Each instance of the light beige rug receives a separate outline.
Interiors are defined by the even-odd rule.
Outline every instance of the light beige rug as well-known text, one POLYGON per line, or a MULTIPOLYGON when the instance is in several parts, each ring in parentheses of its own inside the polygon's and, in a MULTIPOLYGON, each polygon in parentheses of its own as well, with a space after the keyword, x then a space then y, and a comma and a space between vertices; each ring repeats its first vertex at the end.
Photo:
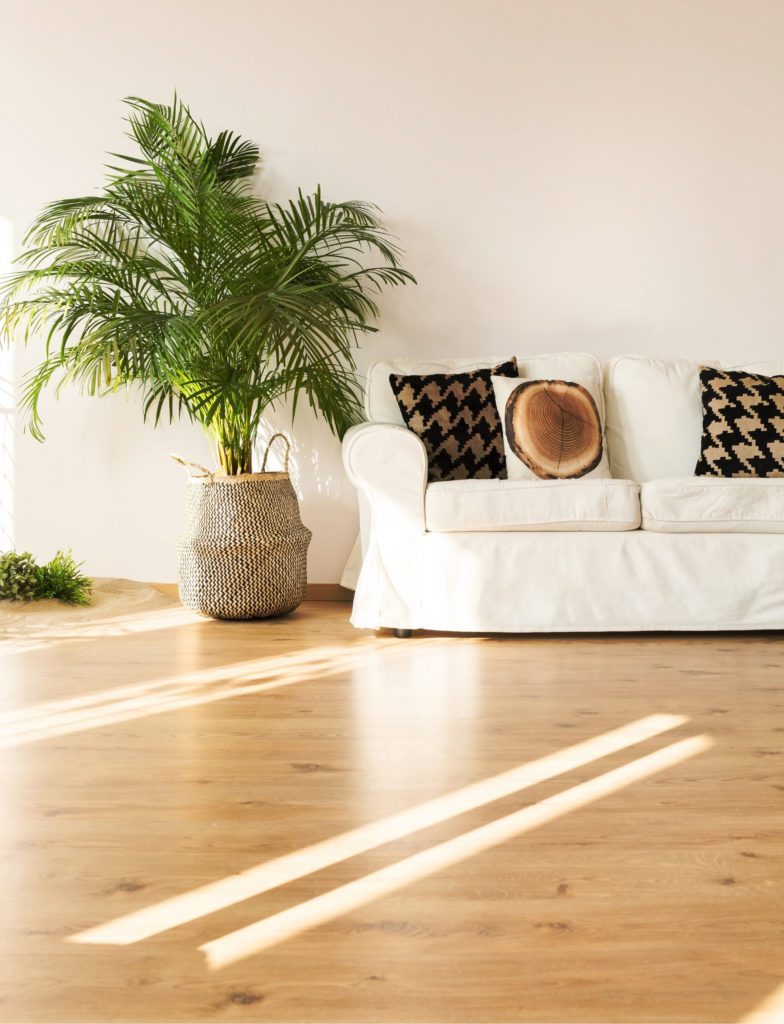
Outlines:
POLYGON ((31 602, 0 601, 0 641, 65 639, 89 635, 113 635, 124 632, 132 632, 134 624, 158 613, 177 610, 181 607, 176 597, 166 595, 152 585, 120 578, 96 578, 92 604, 85 606, 70 606, 54 600, 31 602))

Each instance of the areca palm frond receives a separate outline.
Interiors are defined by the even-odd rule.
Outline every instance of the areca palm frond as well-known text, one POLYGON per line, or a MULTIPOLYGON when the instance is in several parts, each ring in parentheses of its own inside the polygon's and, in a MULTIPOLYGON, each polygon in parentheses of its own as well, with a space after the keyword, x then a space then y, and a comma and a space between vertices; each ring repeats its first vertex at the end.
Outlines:
POLYGON ((101 193, 51 203, 40 213, 26 235, 18 269, 4 280, 0 294, 0 333, 7 339, 45 337, 45 357, 24 382, 21 399, 34 437, 44 438, 38 402, 49 385, 77 384, 92 395, 134 386, 141 390, 145 416, 174 418, 184 413, 205 427, 227 474, 252 470, 252 449, 265 409, 286 395, 305 399, 339 435, 359 418, 361 407, 353 353, 362 335, 373 331, 381 289, 414 280, 400 265, 400 249, 381 223, 378 208, 363 202, 328 203, 319 190, 282 205, 268 202, 249 191, 260 158, 257 145, 226 131, 212 139, 177 98, 169 107, 130 97, 129 134, 138 151, 133 157, 116 154, 101 193))

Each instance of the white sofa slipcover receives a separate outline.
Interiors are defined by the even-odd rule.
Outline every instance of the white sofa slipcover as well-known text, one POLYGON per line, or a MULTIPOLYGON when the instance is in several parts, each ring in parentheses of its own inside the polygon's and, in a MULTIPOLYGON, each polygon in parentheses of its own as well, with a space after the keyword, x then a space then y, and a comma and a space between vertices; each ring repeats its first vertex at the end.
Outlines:
MULTIPOLYGON (((428 484, 426 451, 418 437, 403 426, 388 381, 389 372, 447 372, 492 365, 501 359, 455 360, 443 363, 375 363, 369 374, 366 410, 370 422, 351 429, 344 440, 344 464, 361 497, 362 560, 351 619, 355 627, 492 632, 760 629, 784 629, 784 531, 784 482, 747 480, 711 481, 693 476, 702 429, 697 363, 624 356, 610 362, 604 375, 605 436, 615 481, 469 481, 428 484)), ((518 360, 523 376, 567 379, 599 369, 590 355, 562 353, 518 360)), ((754 372, 784 374, 784 363, 747 365, 754 372)))

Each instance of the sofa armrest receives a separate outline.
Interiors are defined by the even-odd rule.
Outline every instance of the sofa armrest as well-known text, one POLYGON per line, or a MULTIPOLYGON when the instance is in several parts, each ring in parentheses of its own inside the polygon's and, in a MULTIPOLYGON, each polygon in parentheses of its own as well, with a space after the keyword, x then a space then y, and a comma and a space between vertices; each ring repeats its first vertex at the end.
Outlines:
POLYGON ((366 423, 351 428, 343 439, 343 461, 349 478, 369 501, 375 529, 391 520, 398 529, 402 527, 421 532, 425 531, 425 492, 427 484, 427 455, 423 444, 417 436, 405 427, 378 423, 366 423))
POLYGON ((418 628, 420 618, 422 546, 426 536, 425 521, 425 494, 427 483, 427 455, 421 440, 405 427, 378 423, 366 423, 353 428, 345 435, 343 443, 343 461, 349 478, 359 491, 362 517, 363 561, 357 582, 351 622, 361 628, 418 628))

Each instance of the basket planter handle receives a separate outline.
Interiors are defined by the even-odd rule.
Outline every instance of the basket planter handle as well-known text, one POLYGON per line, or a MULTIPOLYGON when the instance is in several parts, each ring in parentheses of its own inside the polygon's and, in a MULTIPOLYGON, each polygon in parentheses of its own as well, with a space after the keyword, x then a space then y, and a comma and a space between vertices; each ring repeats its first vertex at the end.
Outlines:
POLYGON ((170 453, 170 457, 176 462, 186 468, 190 477, 203 478, 208 478, 212 481, 215 477, 215 473, 209 470, 200 464, 182 458, 174 453, 170 453))
MULTIPOLYGON (((216 474, 200 464, 183 458, 174 453, 170 453, 171 458, 186 469, 191 477, 207 479, 211 481, 215 480, 216 474)), ((270 439, 265 449, 261 468, 261 472, 266 472, 268 458, 272 445, 277 439, 281 439, 285 442, 286 448, 284 459, 284 473, 288 474, 289 461, 291 446, 289 439, 282 433, 274 433, 270 439)))
POLYGON ((288 473, 288 466, 291 447, 289 439, 282 433, 274 433, 270 439, 266 447, 264 454, 261 468, 261 472, 266 472, 267 461, 272 445, 276 439, 280 438, 286 443, 286 450, 284 460, 284 473, 288 473))

